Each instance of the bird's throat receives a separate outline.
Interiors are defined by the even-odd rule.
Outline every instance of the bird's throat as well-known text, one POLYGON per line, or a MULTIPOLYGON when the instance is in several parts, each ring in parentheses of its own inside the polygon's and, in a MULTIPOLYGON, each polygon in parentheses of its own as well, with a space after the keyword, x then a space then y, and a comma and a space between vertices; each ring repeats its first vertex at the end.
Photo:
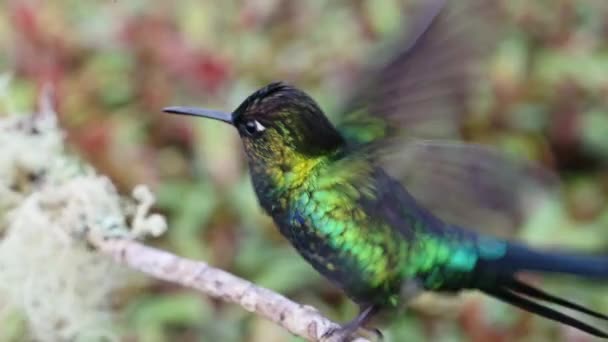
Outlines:
POLYGON ((286 211, 295 195, 302 191, 307 191, 314 187, 314 182, 319 171, 319 167, 326 163, 327 157, 323 156, 310 157, 293 153, 289 153, 289 155, 283 155, 279 158, 271 158, 267 159, 262 162, 258 160, 250 160, 249 165, 251 173, 253 185, 261 205, 269 215, 274 215, 286 211))

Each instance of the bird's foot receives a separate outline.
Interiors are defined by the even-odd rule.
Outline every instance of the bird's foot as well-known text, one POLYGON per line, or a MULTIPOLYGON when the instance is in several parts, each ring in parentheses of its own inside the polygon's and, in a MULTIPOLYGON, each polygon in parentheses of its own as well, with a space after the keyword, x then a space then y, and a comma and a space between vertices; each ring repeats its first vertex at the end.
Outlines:
POLYGON ((362 327, 377 311, 377 307, 372 305, 364 309, 362 309, 358 316, 353 319, 353 320, 342 326, 328 330, 322 337, 322 341, 328 341, 349 342, 357 335, 368 338, 369 340, 382 341, 383 337, 382 333, 377 329, 369 329, 362 327))
POLYGON ((380 342, 384 341, 384 336, 380 330, 375 328, 370 328, 358 327, 354 329, 347 325, 340 327, 333 328, 327 331, 322 337, 322 341, 341 342, 349 342, 354 340, 358 337, 362 337, 367 339, 371 341, 380 342))
POLYGON ((360 328, 358 332, 358 334, 366 338, 371 341, 381 342, 384 340, 384 336, 382 332, 379 329, 375 328, 360 328))

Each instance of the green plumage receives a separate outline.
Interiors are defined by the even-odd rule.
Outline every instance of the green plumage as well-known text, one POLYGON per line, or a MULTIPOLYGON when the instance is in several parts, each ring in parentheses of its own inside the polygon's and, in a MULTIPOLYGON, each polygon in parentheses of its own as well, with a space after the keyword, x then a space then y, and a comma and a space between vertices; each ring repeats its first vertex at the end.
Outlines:
MULTIPOLYGON (((470 48, 471 33, 459 26, 452 31, 453 23, 463 23, 438 1, 431 1, 429 13, 414 29, 393 61, 369 77, 370 83, 356 93, 337 125, 332 124, 312 98, 296 88, 280 83, 273 83, 253 93, 232 113, 178 107, 166 108, 168 112, 208 117, 228 122, 237 128, 243 142, 254 187, 261 206, 274 220, 280 231, 312 266, 339 287, 362 308, 361 314, 342 329, 348 336, 378 311, 394 309, 405 304, 420 291, 456 292, 466 289, 476 289, 524 309, 602 337, 608 337, 605 333, 587 324, 538 303, 542 301, 560 305, 605 320, 607 316, 545 293, 516 279, 520 271, 564 273, 597 278, 608 278, 608 262, 605 258, 535 251, 522 245, 479 234, 437 217, 403 186, 403 179, 412 174, 401 170, 401 157, 407 152, 450 163, 438 163, 440 168, 424 170, 424 179, 443 180, 435 175, 447 170, 452 177, 470 183, 470 187, 428 185, 437 192, 445 191, 444 197, 457 196, 456 201, 469 201, 486 208, 502 207, 506 212, 515 211, 519 203, 514 193, 520 185, 516 176, 506 188, 495 186, 508 168, 506 161, 479 147, 428 142, 404 144, 404 132, 425 113, 430 117, 444 112, 443 119, 452 118, 443 106, 467 85, 467 67, 450 65, 442 55, 469 57, 477 50, 470 48), (488 168, 480 159, 497 166, 488 168)), ((454 7, 467 3, 478 11, 495 5, 491 0, 465 0, 449 3, 454 7)), ((406 170, 416 170, 425 160, 410 157, 406 170)), ((483 17, 487 12, 480 12, 474 17, 483 17)))
MULTIPOLYGON (((395 306, 399 304, 399 293, 404 278, 419 278, 425 288, 434 289, 457 287, 467 280, 467 276, 475 266, 478 254, 474 246, 458 234, 446 235, 441 238, 431 233, 432 231, 416 207, 408 205, 407 201, 414 203, 403 190, 399 201, 391 203, 384 185, 373 182, 362 189, 355 185, 382 177, 379 182, 391 181, 386 176, 378 172, 369 173, 362 170, 354 172, 334 172, 332 168, 338 166, 329 161, 317 164, 300 187, 291 190, 283 208, 275 209, 275 220, 283 233, 315 268, 342 287, 354 299, 360 302, 369 301, 371 296, 384 305, 395 306), (394 211, 394 221, 390 220, 375 208, 394 211), (394 204, 400 208, 390 208, 394 204)), ((264 189, 258 189, 258 196, 267 196, 264 189)), ((504 252, 504 246, 496 245, 497 253, 504 252)), ((273 202, 281 202, 275 198, 273 202)))

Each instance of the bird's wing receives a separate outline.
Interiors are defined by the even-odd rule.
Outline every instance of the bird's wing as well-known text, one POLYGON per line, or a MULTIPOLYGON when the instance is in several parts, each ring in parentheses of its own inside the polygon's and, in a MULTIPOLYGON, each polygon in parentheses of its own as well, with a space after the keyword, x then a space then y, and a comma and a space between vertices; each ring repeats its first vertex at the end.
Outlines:
POLYGON ((485 146, 461 143, 416 140, 398 147, 398 153, 383 145, 366 144, 356 147, 335 163, 331 172, 337 181, 347 179, 353 186, 361 191, 375 192, 375 180, 369 176, 374 169, 381 169, 403 186, 419 205, 447 223, 487 234, 505 237, 512 237, 517 233, 517 229, 546 201, 557 194, 559 181, 554 174, 541 166, 514 158, 485 146))
POLYGON ((492 0, 429 0, 424 2, 421 13, 400 40, 396 55, 385 64, 370 68, 337 117, 336 127, 351 145, 364 145, 357 153, 375 156, 375 163, 401 182, 418 202, 449 223, 509 237, 531 211, 530 199, 549 198, 557 183, 550 172, 485 147, 457 142, 430 140, 418 141, 414 138, 457 136, 460 115, 466 112, 464 104, 480 79, 478 67, 483 66, 484 57, 493 52, 492 46, 499 38, 500 17, 499 2, 492 0))
POLYGON ((557 194, 559 186, 558 178, 547 169, 539 165, 510 156, 488 147, 480 145, 432 140, 420 140, 411 142, 399 147, 398 152, 378 151, 379 163, 392 176, 399 180, 419 203, 448 223, 503 237, 512 237, 526 220, 545 203, 557 194))
POLYGON ((357 81, 358 85, 347 99, 337 117, 337 128, 350 142, 365 142, 390 135, 406 135, 410 137, 435 138, 438 134, 443 137, 458 130, 459 117, 465 110, 466 97, 477 84, 479 68, 485 57, 494 51, 493 47, 500 36, 497 24, 500 18, 499 3, 494 0, 423 0, 420 12, 414 15, 403 35, 395 40, 396 46, 386 50, 395 51, 388 60, 374 59, 375 64, 370 65, 357 81), (370 130, 370 124, 375 126, 376 130, 370 130))

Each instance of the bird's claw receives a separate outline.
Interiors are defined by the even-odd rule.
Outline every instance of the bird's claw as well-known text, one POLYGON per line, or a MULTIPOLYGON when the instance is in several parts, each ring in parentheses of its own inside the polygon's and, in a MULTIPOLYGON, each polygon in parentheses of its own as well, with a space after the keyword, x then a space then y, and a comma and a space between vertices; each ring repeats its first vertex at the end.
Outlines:
POLYGON ((348 330, 347 332, 343 327, 333 327, 329 329, 321 336, 321 341, 327 341, 348 342, 351 338, 351 337, 348 330))
POLYGON ((321 341, 342 342, 349 342, 353 340, 357 337, 363 337, 368 339, 372 341, 381 342, 383 341, 384 337, 382 333, 379 329, 373 328, 370 329, 361 327, 354 329, 350 327, 346 326, 337 327, 331 328, 326 332, 322 336, 321 341))
POLYGON ((372 341, 381 342, 385 339, 383 334, 379 329, 375 328, 368 329, 366 328, 361 328, 362 332, 360 334, 372 341))
POLYGON ((331 328, 322 336, 322 341, 341 342, 350 342, 354 338, 355 332, 360 336, 366 337, 371 340, 382 341, 383 337, 382 333, 377 329, 368 329, 363 326, 378 311, 378 307, 371 305, 372 306, 362 307, 358 315, 353 320, 342 326, 331 328))

